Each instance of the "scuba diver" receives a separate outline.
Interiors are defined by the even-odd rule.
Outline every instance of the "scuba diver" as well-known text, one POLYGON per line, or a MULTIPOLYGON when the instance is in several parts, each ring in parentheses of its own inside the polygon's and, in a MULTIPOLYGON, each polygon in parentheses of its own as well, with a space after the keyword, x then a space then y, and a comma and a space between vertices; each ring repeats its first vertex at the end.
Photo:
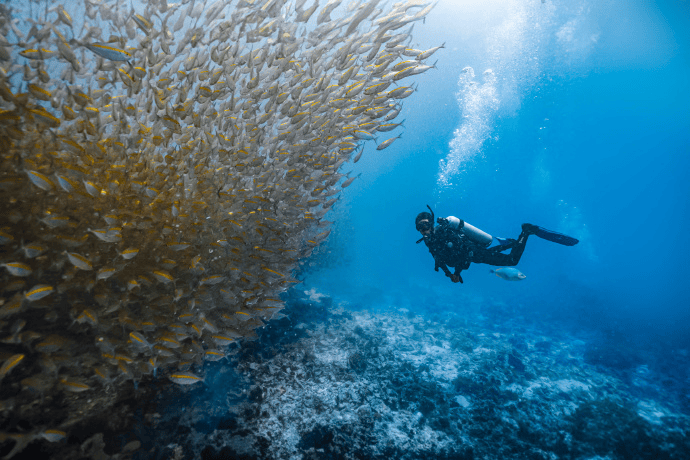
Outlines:
POLYGON ((416 229, 423 235, 417 243, 424 241, 435 261, 435 271, 442 269, 447 277, 454 283, 463 282, 460 272, 469 268, 471 263, 482 263, 497 266, 513 266, 517 265, 523 253, 529 235, 534 235, 543 239, 568 246, 576 245, 580 240, 528 223, 522 224, 522 231, 517 240, 494 237, 454 216, 439 218, 436 222, 440 225, 434 226, 434 211, 427 205, 430 212, 423 212, 418 214, 415 220, 416 229), (498 245, 489 247, 495 239, 498 245), (451 273, 448 267, 455 267, 454 273, 451 273), (510 253, 504 254, 508 249, 510 253))

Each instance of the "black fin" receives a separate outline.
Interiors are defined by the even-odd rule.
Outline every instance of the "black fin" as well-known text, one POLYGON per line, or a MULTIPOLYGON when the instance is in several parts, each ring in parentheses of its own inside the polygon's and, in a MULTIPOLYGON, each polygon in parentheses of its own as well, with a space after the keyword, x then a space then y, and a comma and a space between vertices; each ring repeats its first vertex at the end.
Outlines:
POLYGON ((534 234, 538 237, 556 243, 567 246, 572 246, 576 245, 580 241, 577 239, 542 227, 536 226, 537 230, 534 234))

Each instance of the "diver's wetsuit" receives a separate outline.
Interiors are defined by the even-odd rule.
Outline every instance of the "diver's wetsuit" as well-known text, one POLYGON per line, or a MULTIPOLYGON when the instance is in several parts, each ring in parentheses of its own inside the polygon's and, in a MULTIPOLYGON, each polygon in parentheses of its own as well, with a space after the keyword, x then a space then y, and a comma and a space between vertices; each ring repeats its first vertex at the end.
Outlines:
POLYGON ((471 263, 482 263, 497 266, 513 266, 517 265, 524 251, 529 234, 523 230, 517 241, 513 240, 509 243, 486 249, 471 241, 461 232, 447 224, 442 224, 434 227, 431 233, 423 238, 424 241, 435 261, 435 270, 442 269, 446 276, 450 277, 451 273, 448 267, 455 267, 454 275, 459 275, 462 270, 468 269, 471 263), (508 255, 501 252, 508 249, 512 249, 508 255))

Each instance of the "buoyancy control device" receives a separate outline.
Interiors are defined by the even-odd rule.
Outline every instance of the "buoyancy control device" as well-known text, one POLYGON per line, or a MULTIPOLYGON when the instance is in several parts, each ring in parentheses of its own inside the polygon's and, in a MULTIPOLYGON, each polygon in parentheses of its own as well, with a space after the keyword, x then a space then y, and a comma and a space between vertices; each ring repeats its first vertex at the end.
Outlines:
MULTIPOLYGON (((471 241, 476 244, 485 248, 490 246, 493 241, 493 237, 489 234, 466 222, 453 216, 449 216, 448 218, 439 218, 435 221, 441 225, 448 225, 455 229, 467 237, 471 241)), ((429 205, 426 205, 430 212, 431 223, 433 222, 435 216, 433 211, 429 205)), ((417 221, 424 214, 423 218, 427 218, 426 213, 421 213, 417 217, 417 221)), ((422 238, 416 242, 419 243, 424 239, 422 238)))
POLYGON ((464 235, 471 241, 478 245, 486 248, 491 245, 493 238, 491 235, 464 221, 453 216, 450 216, 446 218, 439 218, 438 223, 443 225, 444 223, 451 226, 464 235))

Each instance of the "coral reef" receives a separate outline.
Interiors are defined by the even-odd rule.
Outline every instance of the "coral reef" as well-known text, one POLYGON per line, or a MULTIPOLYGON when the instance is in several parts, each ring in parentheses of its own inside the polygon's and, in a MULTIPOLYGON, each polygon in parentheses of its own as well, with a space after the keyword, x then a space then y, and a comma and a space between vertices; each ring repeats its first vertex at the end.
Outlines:
MULTIPOLYGON (((631 386, 583 360, 587 343, 569 334, 524 324, 518 319, 444 313, 436 323, 410 312, 390 309, 375 312, 355 311, 311 290, 303 296, 293 289, 285 311, 287 316, 260 331, 258 340, 239 348, 231 360, 235 372, 224 366, 223 377, 208 386, 183 392, 185 412, 171 410, 141 426, 141 432, 155 437, 147 446, 147 458, 168 458, 176 448, 191 457, 207 459, 345 459, 424 458, 461 459, 497 458, 510 459, 629 459, 685 459, 690 453, 690 417, 672 410, 674 402, 634 398, 631 386)), ((159 396, 159 407, 179 396, 159 396)))

